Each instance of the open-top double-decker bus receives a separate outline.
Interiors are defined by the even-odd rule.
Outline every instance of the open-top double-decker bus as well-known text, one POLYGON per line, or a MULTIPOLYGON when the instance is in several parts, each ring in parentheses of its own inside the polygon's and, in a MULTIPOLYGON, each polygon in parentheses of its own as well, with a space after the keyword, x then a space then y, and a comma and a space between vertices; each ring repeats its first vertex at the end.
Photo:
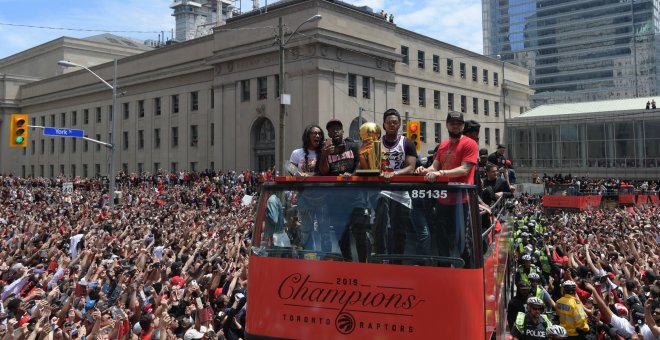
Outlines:
POLYGON ((397 176, 387 180, 382 177, 279 177, 272 183, 263 183, 257 208, 248 276, 249 286, 246 332, 249 339, 479 339, 500 338, 505 330, 506 297, 510 283, 507 222, 498 233, 494 227, 503 217, 497 216, 485 231, 479 220, 475 187, 471 185, 424 181, 423 176, 397 176))

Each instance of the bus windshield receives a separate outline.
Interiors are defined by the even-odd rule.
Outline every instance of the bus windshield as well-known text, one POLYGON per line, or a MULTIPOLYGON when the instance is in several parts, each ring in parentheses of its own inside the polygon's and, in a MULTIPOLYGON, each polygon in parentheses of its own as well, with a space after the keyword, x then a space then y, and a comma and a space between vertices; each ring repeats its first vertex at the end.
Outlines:
POLYGON ((265 184, 262 193, 258 209, 254 235, 253 254, 259 256, 290 258, 308 260, 324 260, 409 265, 434 266, 461 268, 476 268, 479 256, 475 255, 481 235, 477 222, 476 199, 474 186, 433 183, 406 183, 362 182, 310 183, 295 183, 265 184))

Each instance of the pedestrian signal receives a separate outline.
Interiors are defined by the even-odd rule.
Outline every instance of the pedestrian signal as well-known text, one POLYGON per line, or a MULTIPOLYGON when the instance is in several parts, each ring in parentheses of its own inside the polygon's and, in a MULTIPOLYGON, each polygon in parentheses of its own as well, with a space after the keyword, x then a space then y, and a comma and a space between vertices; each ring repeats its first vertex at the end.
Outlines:
POLYGON ((10 118, 10 147, 27 147, 28 131, 28 123, 27 125, 28 118, 28 114, 12 114, 10 118))
POLYGON ((406 125, 406 137, 414 142, 417 151, 420 151, 421 145, 421 140, 420 135, 421 131, 420 126, 420 122, 418 121, 409 121, 406 125))

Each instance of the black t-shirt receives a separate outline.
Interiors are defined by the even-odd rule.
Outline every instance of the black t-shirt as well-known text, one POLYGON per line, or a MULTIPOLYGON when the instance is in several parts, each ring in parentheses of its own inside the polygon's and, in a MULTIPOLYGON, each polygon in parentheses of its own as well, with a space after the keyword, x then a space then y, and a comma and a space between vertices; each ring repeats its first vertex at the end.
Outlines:
POLYGON ((351 139, 346 138, 340 146, 335 146, 343 149, 343 151, 337 154, 327 155, 327 159, 329 167, 328 175, 332 175, 337 176, 346 173, 353 173, 359 165, 359 144, 351 139))
POLYGON ((508 183, 503 179, 498 177, 494 180, 488 180, 487 178, 483 180, 482 191, 482 196, 481 194, 482 199, 486 204, 491 205, 496 202, 497 198, 495 194, 501 192, 511 192, 508 183))
POLYGON ((504 163, 505 159, 503 155, 500 155, 496 153, 498 152, 494 152, 488 156, 488 162, 496 165, 499 167, 506 165, 504 163))

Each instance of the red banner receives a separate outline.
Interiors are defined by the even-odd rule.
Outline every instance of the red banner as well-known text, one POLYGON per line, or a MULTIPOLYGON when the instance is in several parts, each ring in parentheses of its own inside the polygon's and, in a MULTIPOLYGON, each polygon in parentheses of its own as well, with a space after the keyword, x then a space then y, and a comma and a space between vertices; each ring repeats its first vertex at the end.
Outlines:
POLYGON ((483 269, 463 269, 307 260, 300 260, 251 256, 250 261, 249 281, 250 285, 246 331, 250 335, 297 339, 439 339, 483 339, 485 335, 484 274, 483 269))
POLYGON ((633 194, 619 194, 619 203, 621 204, 634 205, 635 203, 635 195, 633 194))
POLYGON ((550 208, 559 208, 572 209, 587 210, 596 209, 600 206, 602 198, 603 197, 595 195, 589 196, 570 196, 548 195, 543 196, 543 206, 550 208))

